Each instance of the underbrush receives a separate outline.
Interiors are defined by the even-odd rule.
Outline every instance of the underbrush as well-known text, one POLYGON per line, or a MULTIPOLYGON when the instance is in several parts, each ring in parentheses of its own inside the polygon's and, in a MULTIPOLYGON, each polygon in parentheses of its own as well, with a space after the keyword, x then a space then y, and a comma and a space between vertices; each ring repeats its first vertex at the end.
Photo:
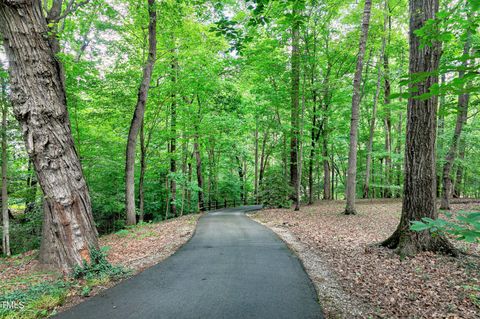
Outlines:
MULTIPOLYGON (((106 249, 91 249, 90 256, 90 262, 84 261, 82 266, 75 267, 69 277, 63 277, 59 275, 50 277, 50 279, 39 282, 38 279, 45 275, 44 273, 31 274, 27 277, 23 277, 22 286, 27 288, 13 289, 5 289, 0 295, 0 318, 11 319, 23 319, 44 318, 56 314, 56 308, 64 304, 67 298, 71 296, 77 296, 88 297, 95 287, 108 285, 110 282, 119 280, 128 276, 130 272, 124 268, 119 266, 115 266, 106 261, 106 249)), ((1 284, 5 287, 17 285, 18 278, 8 283, 1 284)))

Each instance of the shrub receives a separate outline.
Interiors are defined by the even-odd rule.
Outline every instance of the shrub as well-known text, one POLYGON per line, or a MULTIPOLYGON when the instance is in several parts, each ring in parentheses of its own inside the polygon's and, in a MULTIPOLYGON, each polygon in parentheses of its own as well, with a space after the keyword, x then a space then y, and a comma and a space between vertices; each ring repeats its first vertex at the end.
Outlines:
POLYGON ((83 261, 83 265, 75 267, 72 273, 72 277, 76 279, 91 279, 99 277, 107 277, 111 279, 116 280, 126 276, 129 272, 121 266, 115 266, 108 262, 106 258, 106 253, 105 249, 96 249, 92 248, 90 251, 90 264, 85 260, 83 261))
POLYGON ((286 179, 281 172, 277 171, 270 171, 266 175, 261 184, 259 193, 262 205, 267 208, 289 208, 292 203, 290 197, 293 192, 292 188, 286 179))
MULTIPOLYGON (((439 218, 434 220, 430 218, 422 218, 422 221, 412 221, 411 230, 418 231, 430 230, 433 234, 449 234, 454 236, 457 240, 461 240, 472 243, 476 243, 480 242, 480 212, 463 212, 456 216, 456 221, 450 221, 439 218)), ((451 214, 447 214, 448 219, 453 216, 451 214)))

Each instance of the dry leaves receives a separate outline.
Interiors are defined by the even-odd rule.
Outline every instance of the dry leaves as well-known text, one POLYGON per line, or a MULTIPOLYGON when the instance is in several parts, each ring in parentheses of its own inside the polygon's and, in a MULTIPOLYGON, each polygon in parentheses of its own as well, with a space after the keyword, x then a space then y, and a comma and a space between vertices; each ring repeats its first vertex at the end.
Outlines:
MULTIPOLYGON (((470 286, 480 286, 480 259, 473 257, 454 258, 426 253, 402 260, 392 251, 372 245, 386 239, 395 229, 400 218, 401 204, 399 200, 358 201, 358 215, 354 216, 341 215, 345 203, 337 201, 323 202, 312 206, 304 207, 299 213, 284 209, 266 210, 256 214, 255 218, 271 227, 274 231, 280 227, 286 228, 303 243, 313 250, 325 262, 343 290, 369 308, 366 313, 355 317, 364 318, 480 318, 480 310, 474 296, 480 297, 470 286)), ((479 204, 453 204, 454 210, 478 210, 479 204)), ((478 245, 468 245, 456 242, 463 249, 478 255, 480 251, 478 245)))
POLYGON ((121 264, 138 272, 163 260, 171 255, 191 237, 194 231, 196 223, 200 215, 190 215, 172 219, 165 222, 145 225, 131 229, 128 232, 112 234, 105 236, 100 239, 100 245, 109 247, 108 252, 108 260, 113 264, 121 264))

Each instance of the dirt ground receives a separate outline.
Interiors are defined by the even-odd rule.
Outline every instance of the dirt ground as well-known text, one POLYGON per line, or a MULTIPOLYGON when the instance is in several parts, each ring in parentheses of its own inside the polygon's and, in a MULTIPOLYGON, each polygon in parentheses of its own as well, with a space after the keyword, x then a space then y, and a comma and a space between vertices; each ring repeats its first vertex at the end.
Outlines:
MULTIPOLYGON (((329 201, 303 207, 299 213, 289 209, 268 209, 250 216, 275 231, 298 255, 316 286, 327 318, 480 318, 480 247, 475 244, 467 244, 455 241, 455 245, 464 252, 475 255, 455 258, 427 253, 422 253, 413 258, 401 258, 389 249, 379 247, 374 244, 386 239, 395 229, 399 221, 401 209, 401 200, 368 200, 358 202, 358 216, 343 216, 344 202, 338 201, 329 201)), ((480 203, 453 203, 453 212, 464 211, 480 211, 480 203)))

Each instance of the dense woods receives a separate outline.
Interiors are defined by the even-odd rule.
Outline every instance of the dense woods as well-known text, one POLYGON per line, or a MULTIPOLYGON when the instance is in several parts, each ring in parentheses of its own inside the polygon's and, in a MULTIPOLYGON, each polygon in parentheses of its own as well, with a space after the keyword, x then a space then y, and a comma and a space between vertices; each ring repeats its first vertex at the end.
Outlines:
POLYGON ((197 1, 114 0, 66 1, 0 0, 0 28, 4 48, 0 55, 2 126, 2 245, 4 255, 17 254, 40 247, 40 260, 68 272, 89 258, 91 251, 98 248, 97 235, 115 232, 140 221, 158 221, 225 206, 260 203, 270 207, 291 207, 295 210, 321 200, 347 200, 343 214, 356 214, 355 199, 403 198, 402 218, 396 232, 382 244, 406 256, 425 250, 458 254, 445 236, 433 236, 429 229, 411 230, 412 221, 438 217, 437 200, 441 198, 441 209, 448 211, 450 198, 480 198, 480 146, 477 1, 410 0, 354 1, 309 0, 197 1))

